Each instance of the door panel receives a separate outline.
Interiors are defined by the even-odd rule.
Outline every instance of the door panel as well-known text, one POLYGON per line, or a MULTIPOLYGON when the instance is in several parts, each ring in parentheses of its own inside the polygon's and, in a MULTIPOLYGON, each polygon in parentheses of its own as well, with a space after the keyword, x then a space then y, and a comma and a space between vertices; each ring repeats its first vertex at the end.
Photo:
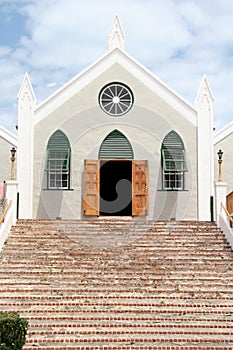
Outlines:
POLYGON ((132 215, 135 216, 142 216, 147 214, 148 204, 148 189, 147 185, 148 181, 148 161, 146 160, 142 160, 136 161, 135 159, 132 163, 132 215))
POLYGON ((84 215, 89 216, 98 216, 99 214, 99 161, 97 160, 85 160, 84 167, 84 184, 83 205, 84 215))

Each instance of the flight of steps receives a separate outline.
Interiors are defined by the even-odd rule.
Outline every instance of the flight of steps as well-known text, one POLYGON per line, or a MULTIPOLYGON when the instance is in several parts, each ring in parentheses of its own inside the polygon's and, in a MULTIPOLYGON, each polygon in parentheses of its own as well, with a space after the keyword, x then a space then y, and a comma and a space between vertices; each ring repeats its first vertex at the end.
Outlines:
POLYGON ((115 349, 175 349, 192 350, 233 349, 233 254, 220 231, 214 224, 205 222, 174 222, 173 221, 120 220, 71 221, 21 220, 13 228, 0 256, 0 311, 17 311, 30 322, 24 350, 115 349))

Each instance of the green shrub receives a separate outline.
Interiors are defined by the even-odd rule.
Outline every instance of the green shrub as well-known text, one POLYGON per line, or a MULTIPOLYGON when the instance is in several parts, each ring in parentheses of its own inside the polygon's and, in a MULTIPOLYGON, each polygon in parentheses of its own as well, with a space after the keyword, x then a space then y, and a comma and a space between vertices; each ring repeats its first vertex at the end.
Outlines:
POLYGON ((11 348, 9 348, 4 344, 0 344, 0 350, 8 350, 11 348))
POLYGON ((25 342, 28 325, 28 323, 26 319, 20 317, 18 313, 11 312, 11 313, 4 312, 0 312, 0 350, 21 350, 25 342))

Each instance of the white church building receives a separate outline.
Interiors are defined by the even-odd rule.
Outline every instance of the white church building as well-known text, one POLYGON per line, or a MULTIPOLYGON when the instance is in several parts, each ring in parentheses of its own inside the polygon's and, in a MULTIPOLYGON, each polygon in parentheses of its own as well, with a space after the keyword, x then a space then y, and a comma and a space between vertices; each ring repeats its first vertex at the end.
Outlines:
MULTIPOLYGON (((18 96, 18 130, 17 175, 19 198, 19 218, 86 219, 99 217, 110 218, 125 217, 170 220, 211 220, 211 200, 214 196, 214 168, 215 158, 213 122, 213 97, 206 75, 202 80, 193 104, 189 103, 125 51, 125 35, 118 16, 116 15, 109 33, 108 42, 109 47, 107 53, 77 75, 40 104, 36 104, 36 98, 28 74, 24 78, 18 96)), ((216 144, 217 148, 221 146, 221 136, 216 144)))

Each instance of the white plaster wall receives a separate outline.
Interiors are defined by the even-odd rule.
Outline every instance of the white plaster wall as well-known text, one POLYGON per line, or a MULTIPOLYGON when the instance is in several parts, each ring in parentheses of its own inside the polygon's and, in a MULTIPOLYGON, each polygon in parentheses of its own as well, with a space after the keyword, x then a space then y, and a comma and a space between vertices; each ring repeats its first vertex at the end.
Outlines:
POLYGON ((214 161, 215 169, 215 181, 219 180, 218 179, 218 158, 217 153, 220 149, 224 152, 223 156, 222 171, 222 180, 227 183, 227 194, 233 191, 233 158, 232 154, 233 136, 233 132, 226 137, 214 145, 214 157, 215 163, 214 161))
MULTIPOLYGON (((14 147, 16 146, 12 144, 6 140, 4 138, 0 137, 0 182, 10 180, 11 172, 11 162, 10 157, 11 159, 11 155, 10 151, 12 147, 14 147)), ((15 162, 15 176, 17 176, 17 159, 15 162)), ((17 158, 17 152, 16 154, 16 160, 17 158)))
POLYGON ((49 217, 80 218, 82 214, 83 169, 84 159, 98 159, 98 151, 103 140, 112 130, 117 129, 128 138, 132 145, 135 159, 149 159, 149 209, 148 218, 154 218, 169 219, 174 217, 178 219, 197 219, 197 168, 196 127, 182 115, 171 107, 127 71, 118 65, 114 66, 85 87, 68 101, 60 106, 35 126, 34 163, 34 194, 33 217, 49 217), (50 136, 57 129, 64 131, 70 140, 71 148, 71 191, 46 191, 46 174, 44 170, 47 143, 50 136), (161 176, 161 167, 160 150, 163 139, 173 128, 182 138, 186 149, 189 172, 185 174, 185 183, 186 191, 180 191, 172 192, 162 191, 161 176), (134 106, 127 114, 121 117, 111 117, 102 111, 98 103, 98 93, 104 85, 114 81, 123 82, 131 88, 134 94, 134 106))

